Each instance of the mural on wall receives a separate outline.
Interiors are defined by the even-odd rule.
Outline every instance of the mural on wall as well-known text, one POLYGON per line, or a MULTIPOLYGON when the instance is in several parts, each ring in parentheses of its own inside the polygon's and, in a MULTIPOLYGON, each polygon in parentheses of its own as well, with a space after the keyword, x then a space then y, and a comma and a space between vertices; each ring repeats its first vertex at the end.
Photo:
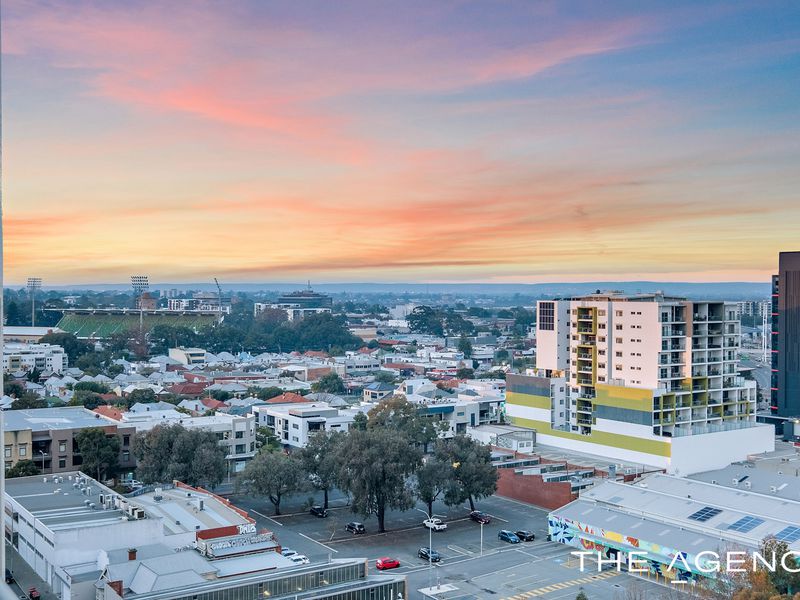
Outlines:
MULTIPOLYGON (((647 560, 649 572, 669 580, 693 582, 710 575, 677 568, 668 568, 676 556, 682 557, 687 565, 694 565, 694 558, 687 553, 636 538, 564 518, 548 516, 548 530, 552 541, 562 543, 586 550, 602 553, 605 558, 618 558, 623 564, 627 564, 629 551, 634 549, 638 552, 646 553, 644 559, 647 560)), ((684 564, 679 557, 675 562, 676 566, 684 564)))

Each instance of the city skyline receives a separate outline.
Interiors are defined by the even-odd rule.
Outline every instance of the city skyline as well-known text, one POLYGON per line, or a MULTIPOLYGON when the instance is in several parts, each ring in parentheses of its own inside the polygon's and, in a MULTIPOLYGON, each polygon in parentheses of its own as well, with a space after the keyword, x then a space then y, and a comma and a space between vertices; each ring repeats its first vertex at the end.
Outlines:
POLYGON ((799 17, 789 2, 655 5, 646 10, 575 3, 411 3, 232 3, 223 10, 211 3, 175 4, 72 3, 63 5, 11 1, 3 7, 6 275, 9 283, 40 275, 49 284, 117 282, 142 271, 158 281, 193 282, 218 276, 229 281, 390 281, 523 283, 606 280, 701 281, 770 281, 779 251, 792 249, 796 239, 800 93, 795 83, 800 65, 799 17))

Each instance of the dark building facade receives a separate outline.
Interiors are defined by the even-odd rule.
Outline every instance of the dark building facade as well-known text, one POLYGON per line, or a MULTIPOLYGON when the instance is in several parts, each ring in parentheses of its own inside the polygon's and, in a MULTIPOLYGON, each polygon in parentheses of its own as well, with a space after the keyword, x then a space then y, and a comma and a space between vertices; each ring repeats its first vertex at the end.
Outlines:
POLYGON ((332 307, 332 299, 330 296, 312 291, 310 290, 303 290, 285 294, 279 297, 277 303, 280 304, 287 304, 296 305, 301 308, 328 308, 332 307))
POLYGON ((772 364, 771 407, 773 414, 788 417, 800 416, 800 252, 782 252, 779 256, 779 273, 772 278, 772 364))

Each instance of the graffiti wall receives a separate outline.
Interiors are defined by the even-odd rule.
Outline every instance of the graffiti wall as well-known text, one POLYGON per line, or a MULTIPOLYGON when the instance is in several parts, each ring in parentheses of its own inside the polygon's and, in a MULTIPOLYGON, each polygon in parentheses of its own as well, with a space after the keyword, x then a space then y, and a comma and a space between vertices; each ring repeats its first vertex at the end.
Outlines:
POLYGON ((649 572, 666 579, 693 582, 709 575, 682 568, 684 563, 680 557, 675 561, 676 567, 670 570, 669 566, 679 553, 690 567, 694 565, 695 556, 678 550, 615 532, 568 519, 550 515, 548 519, 548 531, 552 541, 569 545, 582 550, 599 552, 607 559, 615 558, 627 565, 628 553, 634 550, 645 554, 635 556, 640 560, 647 560, 649 572))

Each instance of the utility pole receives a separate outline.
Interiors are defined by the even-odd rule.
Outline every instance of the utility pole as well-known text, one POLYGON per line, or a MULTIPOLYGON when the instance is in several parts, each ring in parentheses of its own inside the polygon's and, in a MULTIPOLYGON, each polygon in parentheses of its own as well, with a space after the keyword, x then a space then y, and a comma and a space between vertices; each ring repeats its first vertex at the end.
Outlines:
POLYGON ((38 277, 29 277, 27 280, 27 288, 29 292, 31 300, 31 326, 34 327, 35 325, 35 297, 36 291, 42 287, 42 279, 38 277))

